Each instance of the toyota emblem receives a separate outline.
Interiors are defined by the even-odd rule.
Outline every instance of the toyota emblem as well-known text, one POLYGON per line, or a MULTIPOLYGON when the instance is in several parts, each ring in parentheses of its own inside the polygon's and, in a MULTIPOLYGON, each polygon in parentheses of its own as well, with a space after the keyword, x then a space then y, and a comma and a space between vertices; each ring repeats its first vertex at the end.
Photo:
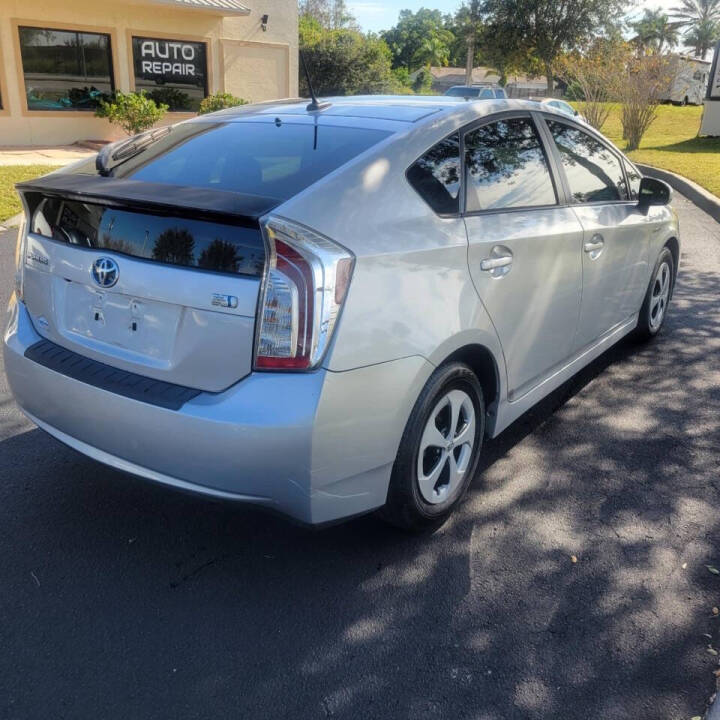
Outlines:
POLYGON ((92 277, 99 286, 103 288, 111 288, 116 284, 119 278, 119 268, 116 262, 112 259, 108 257, 100 257, 93 263, 92 270, 92 277))

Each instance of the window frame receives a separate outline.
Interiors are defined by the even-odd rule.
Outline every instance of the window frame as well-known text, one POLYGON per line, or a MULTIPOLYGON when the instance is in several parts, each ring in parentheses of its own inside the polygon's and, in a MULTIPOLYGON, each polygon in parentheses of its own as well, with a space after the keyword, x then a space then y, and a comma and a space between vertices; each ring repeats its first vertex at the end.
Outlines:
MULTIPOLYGON (((214 45, 207 36, 186 35, 179 33, 169 33, 128 28, 126 32, 127 44, 127 56, 130 92, 136 92, 136 83, 134 67, 133 42, 133 37, 154 40, 161 40, 200 43, 205 44, 206 56, 206 85, 205 89, 206 97, 214 92, 215 86, 213 71, 214 64, 213 49, 214 45)), ((174 118, 195 117, 198 113, 191 111, 168 111, 168 115, 174 118)))
POLYGON ((42 30, 48 30, 62 32, 72 32, 89 33, 108 36, 110 45, 110 80, 112 93, 118 89, 116 80, 120 76, 117 50, 118 46, 116 28, 101 26, 87 25, 76 23, 50 22, 40 19, 24 19, 12 18, 11 23, 11 32, 13 39, 16 73, 21 102, 21 116, 26 117, 70 118, 89 117, 95 117, 90 110, 35 110, 28 108, 26 86, 23 66, 20 37, 20 29, 26 27, 42 30))
MULTIPOLYGON (((623 155, 621 155, 622 166, 625 177, 626 186, 628 190, 628 195, 630 195, 630 177, 628 173, 628 166, 630 167, 637 173, 641 180, 644 176, 642 172, 639 169, 630 159, 623 155)), ((634 199, 629 197, 629 202, 633 203, 637 203, 639 200, 639 198, 634 199)))
POLYGON ((643 175, 631 161, 592 128, 582 126, 568 116, 548 113, 539 113, 544 121, 542 125, 545 132, 550 151, 555 157, 555 161, 559 171, 568 206, 593 206, 637 204, 637 201, 630 198, 629 187, 629 181, 624 162, 630 163, 642 179, 643 175), (560 123, 587 134, 605 147, 615 158, 619 164, 626 190, 627 197, 614 200, 599 200, 581 203, 573 202, 570 186, 562 162, 561 156, 548 125, 549 121, 560 123))
POLYGON ((558 180, 559 176, 556 164, 557 159, 550 153, 546 137, 543 132, 546 128, 541 125, 534 111, 528 110, 511 110, 497 113, 484 117, 465 126, 460 129, 461 173, 461 189, 460 216, 467 217, 503 213, 537 211, 563 207, 568 204, 564 186, 558 180), (465 160, 465 139, 466 135, 481 127, 503 120, 516 118, 529 120, 535 127, 548 167, 549 174, 556 198, 556 202, 552 204, 516 206, 512 207, 484 209, 471 211, 467 210, 467 190, 465 160))
POLYGON ((471 217, 480 215, 575 207, 579 205, 637 205, 637 201, 629 198, 629 178, 626 170, 625 163, 629 164, 641 178, 645 176, 634 163, 592 128, 580 124, 572 118, 561 113, 533 109, 502 111, 474 120, 447 133, 430 145, 408 165, 403 174, 410 189, 436 216, 445 219, 471 217), (466 211, 465 146, 465 135, 481 126, 512 117, 531 117, 538 132, 544 150, 558 202, 552 205, 500 208, 472 211, 466 211), (576 203, 572 201, 569 186, 557 147, 547 124, 547 120, 557 121, 587 133, 600 142, 619 160, 628 194, 628 199, 605 201, 595 201, 591 203, 576 203), (460 173, 459 209, 457 213, 442 214, 435 211, 417 191, 408 180, 407 171, 432 148, 456 134, 459 133, 460 173))

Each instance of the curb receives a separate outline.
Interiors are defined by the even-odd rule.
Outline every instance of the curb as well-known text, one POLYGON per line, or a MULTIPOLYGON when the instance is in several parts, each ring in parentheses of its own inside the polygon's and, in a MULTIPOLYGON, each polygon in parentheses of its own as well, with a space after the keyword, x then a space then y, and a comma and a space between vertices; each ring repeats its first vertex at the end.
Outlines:
MULTIPOLYGON (((720 198, 714 195, 689 179, 666 170, 642 164, 635 163, 643 174, 664 181, 718 222, 720 222, 720 198)), ((720 714, 717 719, 720 720, 720 714)))
POLYGON ((11 229, 17 227, 21 224, 23 217, 23 213, 21 212, 3 221, 0 221, 0 231, 11 229))

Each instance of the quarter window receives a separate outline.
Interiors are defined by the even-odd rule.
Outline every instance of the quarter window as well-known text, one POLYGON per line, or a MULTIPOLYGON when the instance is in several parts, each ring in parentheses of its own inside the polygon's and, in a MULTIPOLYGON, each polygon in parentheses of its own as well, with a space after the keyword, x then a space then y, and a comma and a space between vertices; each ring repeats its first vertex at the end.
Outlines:
POLYGON ((170 111, 186 111, 197 112, 201 101, 207 94, 207 52, 205 43, 180 41, 142 37, 133 37, 132 42, 135 85, 137 91, 145 90, 152 99, 159 103, 167 104, 170 111))
POLYGON ((27 27, 19 27, 19 34, 22 65, 28 109, 34 111, 95 110, 101 101, 109 98, 114 89, 112 73, 111 46, 110 36, 106 34, 27 27))
POLYGON ((408 180, 413 187, 434 211, 440 214, 453 214, 459 212, 460 166, 459 134, 455 134, 437 144, 411 166, 407 173, 408 180))
POLYGON ((548 126, 556 144, 569 185, 572 198, 576 203, 585 203, 626 199, 623 173, 618 159, 613 152, 602 143, 583 131, 560 122, 548 121, 548 126))
POLYGON ((465 157, 467 193, 466 208, 469 212, 505 208, 542 206, 556 204, 557 200, 552 180, 541 141, 533 122, 528 118, 512 118, 485 125, 465 135, 465 157))

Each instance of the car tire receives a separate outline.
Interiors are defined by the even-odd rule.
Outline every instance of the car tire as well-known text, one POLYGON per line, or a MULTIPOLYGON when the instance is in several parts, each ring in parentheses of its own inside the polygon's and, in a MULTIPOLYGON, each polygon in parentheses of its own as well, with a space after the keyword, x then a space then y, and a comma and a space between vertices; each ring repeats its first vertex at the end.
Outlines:
POLYGON ((392 472, 386 505, 381 511, 381 516, 390 523, 410 531, 419 532, 432 532, 441 526, 461 501, 477 469, 485 430, 485 406, 482 388, 475 373, 464 363, 452 362, 438 368, 431 376, 415 404, 403 434, 392 472))
POLYGON ((636 332, 636 337, 641 340, 648 340, 656 336, 663 327, 667 313, 668 306, 673 293, 675 277, 674 258, 669 248, 664 247, 657 259, 639 316, 636 332))

